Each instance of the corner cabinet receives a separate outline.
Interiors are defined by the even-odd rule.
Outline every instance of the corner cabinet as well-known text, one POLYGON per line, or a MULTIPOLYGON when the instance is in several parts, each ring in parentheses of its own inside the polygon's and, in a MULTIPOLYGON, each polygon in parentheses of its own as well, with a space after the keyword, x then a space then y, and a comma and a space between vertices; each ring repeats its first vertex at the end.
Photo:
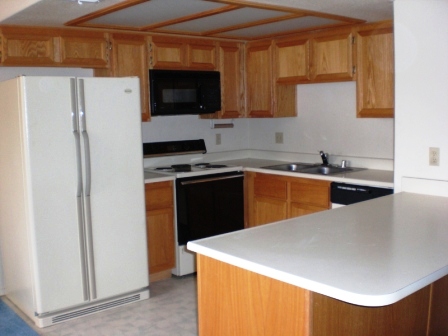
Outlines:
POLYGON ((392 118, 394 115, 394 46, 392 25, 390 23, 381 25, 367 25, 357 32, 357 56, 358 60, 357 99, 357 116, 363 118, 392 118))
POLYGON ((174 193, 172 181, 149 183, 145 184, 146 208, 147 233, 149 272, 151 282, 171 277, 171 269, 175 267, 174 208, 174 193))
POLYGON ((246 88, 247 110, 247 117, 257 118, 288 117, 296 116, 296 89, 294 85, 287 85, 277 84, 273 77, 273 41, 249 42, 246 47, 246 88))
POLYGON ((330 182, 316 179, 298 178, 278 175, 248 172, 246 175, 247 183, 247 205, 248 215, 246 219, 248 227, 252 227, 286 219, 296 217, 330 209, 330 182))

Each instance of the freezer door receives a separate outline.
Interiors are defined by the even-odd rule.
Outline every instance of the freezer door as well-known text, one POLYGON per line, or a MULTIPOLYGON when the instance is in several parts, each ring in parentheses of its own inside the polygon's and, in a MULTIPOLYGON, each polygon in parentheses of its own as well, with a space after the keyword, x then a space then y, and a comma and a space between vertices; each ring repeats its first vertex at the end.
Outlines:
POLYGON ((72 98, 72 89, 69 78, 55 77, 21 77, 22 105, 24 152, 28 206, 29 232, 31 248, 35 298, 35 310, 39 314, 81 304, 86 300, 82 248, 79 226, 81 221, 82 210, 79 214, 79 200, 76 196, 79 187, 77 166, 76 139, 73 127, 74 121, 72 98))
POLYGON ((144 185, 139 82, 137 78, 80 78, 78 81, 80 124, 85 133, 81 138, 83 147, 83 166, 86 218, 88 237, 88 257, 90 269, 92 299, 100 299, 145 287, 149 285, 147 264, 146 227, 144 193, 144 185))

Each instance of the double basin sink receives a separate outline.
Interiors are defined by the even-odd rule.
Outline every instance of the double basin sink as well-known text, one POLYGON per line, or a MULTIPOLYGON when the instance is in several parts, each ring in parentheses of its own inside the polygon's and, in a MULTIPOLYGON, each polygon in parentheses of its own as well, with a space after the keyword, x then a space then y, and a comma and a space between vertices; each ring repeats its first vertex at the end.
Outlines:
POLYGON ((277 165, 271 166, 266 166, 261 168, 275 170, 302 173, 308 174, 327 175, 341 174, 349 172, 364 170, 366 168, 342 167, 332 165, 328 165, 305 163, 288 163, 286 164, 277 165))

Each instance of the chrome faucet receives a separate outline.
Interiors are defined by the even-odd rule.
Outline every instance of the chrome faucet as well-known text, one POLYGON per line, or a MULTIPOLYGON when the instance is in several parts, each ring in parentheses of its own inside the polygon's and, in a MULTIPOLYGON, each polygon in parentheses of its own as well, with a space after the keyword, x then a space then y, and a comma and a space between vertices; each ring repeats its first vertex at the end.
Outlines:
POLYGON ((322 159, 322 164, 323 166, 327 166, 329 165, 328 160, 328 154, 323 152, 324 151, 320 151, 319 153, 322 159))

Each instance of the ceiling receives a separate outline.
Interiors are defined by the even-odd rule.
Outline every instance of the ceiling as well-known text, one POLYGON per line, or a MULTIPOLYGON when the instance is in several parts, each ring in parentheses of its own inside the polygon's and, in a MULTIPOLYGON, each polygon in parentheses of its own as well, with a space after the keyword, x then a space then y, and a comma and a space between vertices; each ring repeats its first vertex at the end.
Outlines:
POLYGON ((79 4, 77 0, 2 0, 0 7, 0 25, 11 25, 63 27, 83 27, 176 34, 225 38, 244 40, 252 40, 298 32, 365 22, 374 22, 393 19, 391 0, 235 0, 101 0, 96 3, 87 3, 79 4))

